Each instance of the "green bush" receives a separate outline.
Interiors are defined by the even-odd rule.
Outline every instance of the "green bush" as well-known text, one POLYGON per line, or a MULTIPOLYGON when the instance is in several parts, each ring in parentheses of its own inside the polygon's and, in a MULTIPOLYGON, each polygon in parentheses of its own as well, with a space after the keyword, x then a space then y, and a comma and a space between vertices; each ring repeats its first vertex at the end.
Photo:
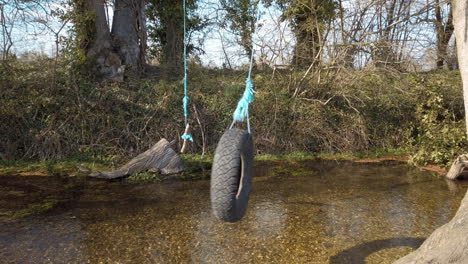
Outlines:
MULTIPOLYGON (((416 109, 416 122, 413 128, 416 135, 414 138, 410 138, 411 162, 417 164, 425 164, 432 163, 446 165, 452 161, 458 155, 464 152, 468 146, 467 141, 465 123, 462 117, 461 105, 459 105, 457 110, 453 111, 454 107, 449 97, 443 94, 442 81, 435 81, 424 92, 426 101, 419 104, 416 109)), ((458 103, 461 104, 460 98, 457 98, 458 103)))

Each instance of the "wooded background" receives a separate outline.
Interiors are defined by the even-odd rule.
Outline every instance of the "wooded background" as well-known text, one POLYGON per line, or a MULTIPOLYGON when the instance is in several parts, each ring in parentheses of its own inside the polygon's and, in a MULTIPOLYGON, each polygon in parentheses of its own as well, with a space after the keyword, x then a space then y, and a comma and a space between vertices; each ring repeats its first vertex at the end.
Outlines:
MULTIPOLYGON (((222 134, 232 121, 232 113, 244 89, 249 55, 255 52, 254 80, 257 92, 251 108, 251 118, 257 153, 272 153, 296 151, 339 153, 356 153, 395 149, 409 154, 414 162, 446 164, 467 148, 462 91, 457 63, 450 0, 328 0, 262 1, 238 0, 233 1, 187 0, 188 27, 190 122, 195 141, 190 146, 190 153, 211 153, 222 134)), ((182 1, 156 0, 79 0, 0 0, 1 53, 0 70, 0 158, 5 161, 19 159, 61 159, 69 157, 129 157, 146 150, 161 138, 177 139, 180 148, 180 137, 184 130, 182 105, 183 51, 184 42, 182 1)))
MULTIPOLYGON (((278 63, 300 67, 341 66, 357 69, 372 66, 390 67, 403 71, 419 71, 445 67, 452 69, 457 67, 450 1, 438 0, 274 0, 261 1, 245 0, 187 0, 189 50, 193 60, 200 60, 204 65, 231 68, 240 67, 250 55, 253 39, 257 65, 272 67, 278 63)), ((145 64, 176 66, 181 66, 183 40, 183 18, 182 1, 160 0, 34 0, 30 1, 12 0, 1 0, 0 5, 1 47, 2 61, 9 56, 26 57, 35 54, 45 53, 49 56, 59 56, 72 49, 79 49, 83 56, 96 59, 101 71, 111 75, 119 64, 137 68, 145 64), (49 40, 55 41, 57 45, 50 45, 49 40)))

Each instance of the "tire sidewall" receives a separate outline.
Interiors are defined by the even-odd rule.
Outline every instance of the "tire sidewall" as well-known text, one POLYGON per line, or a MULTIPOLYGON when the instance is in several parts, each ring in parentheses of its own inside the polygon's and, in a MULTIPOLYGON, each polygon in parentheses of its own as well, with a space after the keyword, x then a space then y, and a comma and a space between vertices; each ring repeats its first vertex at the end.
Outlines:
POLYGON ((238 193, 236 200, 236 207, 235 211, 238 219, 242 218, 246 211, 250 195, 251 188, 252 182, 253 160, 253 147, 252 136, 248 133, 244 138, 243 136, 242 148, 240 152, 240 156, 242 168, 240 183, 239 187, 242 186, 242 189, 238 193))

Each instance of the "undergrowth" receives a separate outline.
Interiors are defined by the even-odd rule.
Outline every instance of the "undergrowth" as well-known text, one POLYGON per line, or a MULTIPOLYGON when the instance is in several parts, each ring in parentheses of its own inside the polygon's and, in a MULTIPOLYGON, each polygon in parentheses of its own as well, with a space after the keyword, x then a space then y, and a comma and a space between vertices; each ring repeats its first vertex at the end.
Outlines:
MULTIPOLYGON (((364 71, 336 71, 332 69, 322 71, 320 76, 311 75, 304 79, 304 71, 277 71, 273 77, 271 70, 257 70, 254 78, 256 94, 255 101, 251 106, 250 113, 257 154, 300 153, 329 153, 333 155, 354 156, 358 153, 371 153, 377 149, 402 149, 411 154, 413 162, 445 164, 466 149, 464 130, 462 90, 458 71, 441 71, 425 73, 401 73, 384 70, 364 71)), ((177 74, 165 75, 164 71, 156 68, 148 76, 130 76, 124 83, 96 82, 92 78, 75 74, 62 61, 55 72, 46 69, 55 62, 45 57, 32 61, 14 60, 0 67, 0 97, 4 106, 0 109, 0 159, 4 161, 18 160, 49 161, 45 165, 47 171, 57 173, 62 168, 53 160, 75 159, 84 162, 99 160, 108 165, 120 164, 150 147, 161 138, 177 141, 177 148, 181 147, 180 137, 184 129, 181 77, 177 74)), ((193 64, 190 68, 190 122, 194 141, 188 152, 212 154, 221 135, 231 123, 231 116, 245 86, 245 72, 207 69, 193 64)))

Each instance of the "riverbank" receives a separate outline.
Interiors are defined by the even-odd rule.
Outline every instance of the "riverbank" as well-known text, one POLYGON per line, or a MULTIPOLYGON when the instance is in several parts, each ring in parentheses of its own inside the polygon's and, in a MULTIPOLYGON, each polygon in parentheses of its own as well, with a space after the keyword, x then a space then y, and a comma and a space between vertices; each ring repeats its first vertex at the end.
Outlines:
MULTIPOLYGON (((86 176, 76 168, 77 163, 93 171, 106 171, 113 170, 126 163, 123 158, 110 157, 102 158, 95 159, 89 158, 85 160, 72 158, 65 160, 36 162, 31 161, 0 162, 0 175, 33 176, 43 177, 48 176, 69 177, 86 176), (116 164, 115 160, 121 161, 116 164)), ((403 163, 410 163, 410 157, 406 151, 395 149, 393 150, 383 150, 354 153, 344 153, 338 154, 322 153, 295 152, 279 154, 261 154, 255 156, 255 161, 261 163, 275 162, 290 163, 296 163, 308 160, 326 160, 347 161, 359 163, 378 163, 390 161, 395 161, 403 163)), ((209 178, 213 155, 183 154, 181 156, 186 165, 186 171, 175 175, 162 176, 156 173, 145 172, 134 175, 126 179, 129 183, 133 183, 155 181, 162 181, 169 178, 174 178, 180 180, 194 180, 202 178, 209 178)), ((434 164, 424 165, 416 165, 412 164, 413 166, 442 175, 446 174, 446 168, 434 164)))

